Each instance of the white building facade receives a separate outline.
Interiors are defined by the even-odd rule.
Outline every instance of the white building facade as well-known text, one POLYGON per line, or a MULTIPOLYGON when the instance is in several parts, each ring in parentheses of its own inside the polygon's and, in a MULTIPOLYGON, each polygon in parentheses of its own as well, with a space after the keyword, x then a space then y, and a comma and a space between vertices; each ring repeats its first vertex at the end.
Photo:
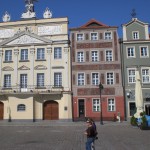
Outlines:
POLYGON ((68 18, 50 18, 40 19, 33 18, 29 19, 24 19, 20 21, 10 22, 5 21, 0 23, 0 120, 34 120, 72 120, 72 106, 71 99, 72 101, 71 90, 71 69, 70 50, 68 34, 68 18))

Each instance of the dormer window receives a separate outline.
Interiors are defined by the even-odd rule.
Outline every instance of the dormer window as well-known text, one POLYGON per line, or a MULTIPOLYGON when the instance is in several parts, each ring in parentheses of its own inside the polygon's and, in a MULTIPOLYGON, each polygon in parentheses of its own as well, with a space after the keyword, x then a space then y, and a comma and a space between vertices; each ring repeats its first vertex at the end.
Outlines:
POLYGON ((133 34, 133 38, 134 40, 139 39, 139 32, 135 31, 131 34, 133 34))

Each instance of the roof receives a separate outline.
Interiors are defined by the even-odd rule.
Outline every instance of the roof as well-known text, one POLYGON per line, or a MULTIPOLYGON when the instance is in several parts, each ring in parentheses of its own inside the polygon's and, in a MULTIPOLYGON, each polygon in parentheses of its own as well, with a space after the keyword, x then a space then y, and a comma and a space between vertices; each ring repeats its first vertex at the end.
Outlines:
POLYGON ((148 25, 148 23, 145 23, 141 21, 136 18, 131 18, 133 19, 129 22, 125 24, 122 25, 124 26, 128 26, 133 23, 136 22, 142 25, 148 25))
POLYGON ((88 29, 99 28, 97 29, 102 28, 114 28, 112 27, 117 28, 117 26, 109 26, 98 21, 94 19, 92 19, 90 20, 85 24, 77 28, 71 28, 71 30, 78 29, 88 29))

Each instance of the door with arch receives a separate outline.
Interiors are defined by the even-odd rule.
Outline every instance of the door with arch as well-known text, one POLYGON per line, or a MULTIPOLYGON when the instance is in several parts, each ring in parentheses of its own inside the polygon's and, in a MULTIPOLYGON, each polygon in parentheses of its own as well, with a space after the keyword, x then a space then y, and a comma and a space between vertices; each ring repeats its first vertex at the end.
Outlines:
POLYGON ((43 119, 46 120, 58 120, 59 118, 59 107, 58 102, 54 101, 46 101, 43 106, 44 107, 43 110, 43 119))
POLYGON ((1 101, 0 103, 0 120, 3 120, 4 106, 4 105, 1 101))

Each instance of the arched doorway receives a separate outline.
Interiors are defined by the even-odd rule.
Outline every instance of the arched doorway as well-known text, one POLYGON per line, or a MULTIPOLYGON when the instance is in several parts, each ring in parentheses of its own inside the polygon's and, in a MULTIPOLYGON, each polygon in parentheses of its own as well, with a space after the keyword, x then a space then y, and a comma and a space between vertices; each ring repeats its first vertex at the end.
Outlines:
POLYGON ((0 120, 3 120, 4 106, 4 105, 1 101, 0 103, 0 120))
POLYGON ((47 101, 45 102, 43 108, 44 106, 43 111, 43 119, 46 120, 58 120, 59 118, 59 112, 58 103, 54 101, 47 101))

